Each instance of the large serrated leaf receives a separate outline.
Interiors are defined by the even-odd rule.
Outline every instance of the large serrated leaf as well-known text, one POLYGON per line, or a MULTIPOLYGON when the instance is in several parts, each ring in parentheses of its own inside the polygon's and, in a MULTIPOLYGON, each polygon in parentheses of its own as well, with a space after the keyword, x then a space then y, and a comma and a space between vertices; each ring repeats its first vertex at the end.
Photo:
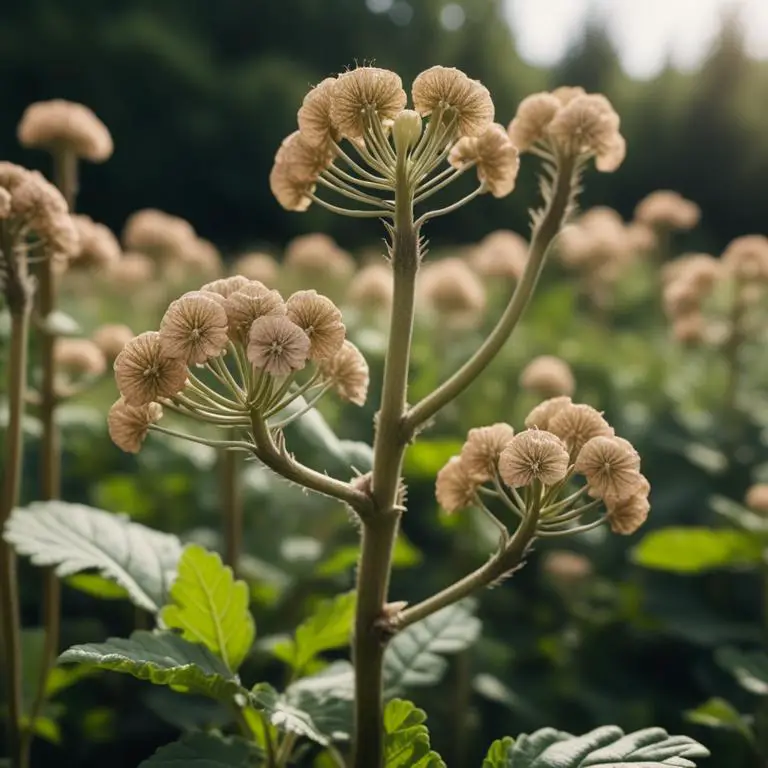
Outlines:
POLYGON ((511 760, 503 768, 696 768, 691 758, 703 758, 709 755, 708 750, 697 742, 687 736, 670 736, 662 728, 649 728, 626 735, 617 726, 605 726, 578 737, 549 728, 545 728, 530 735, 524 734, 519 737, 511 749, 511 760))
POLYGON ((425 723, 427 714, 410 702, 400 699, 393 699, 386 706, 384 716, 385 741, 384 745, 385 757, 385 768, 447 768, 440 755, 430 749, 429 733, 425 723))
POLYGON ((92 643, 73 646, 58 658, 59 663, 75 663, 128 674, 155 684, 168 685, 219 698, 235 693, 240 689, 238 678, 205 646, 189 642, 179 635, 171 632, 151 632, 140 630, 135 632, 128 638, 111 638, 103 643, 92 643))
POLYGON ((512 768, 512 751, 515 741, 510 737, 503 737, 505 738, 494 741, 491 745, 486 756, 483 761, 482 768, 512 768))
POLYGON ((178 741, 162 747, 151 757, 140 764, 139 768, 249 768, 254 765, 254 748, 246 742, 236 738, 227 738, 209 733, 191 733, 184 736, 178 741))
POLYGON ((250 650, 255 636, 255 625, 249 610, 249 595, 247 583, 235 579, 231 569, 223 564, 218 554, 206 551, 203 547, 193 544, 185 548, 179 562, 177 577, 170 590, 171 603, 162 609, 161 618, 168 627, 180 630, 183 637, 192 642, 202 643, 221 658, 230 670, 236 671, 250 650))
POLYGON ((267 714, 272 724, 279 729, 305 737, 324 745, 329 744, 329 738, 322 733, 316 725, 309 714, 288 703, 285 696, 281 695, 269 684, 264 683, 254 686, 249 695, 249 701, 254 708, 267 714))
POLYGON ((329 600, 322 601, 311 616, 298 627, 293 638, 277 644, 271 649, 274 655, 292 666, 296 675, 300 675, 319 653, 345 646, 349 643, 356 602, 356 592, 350 592, 329 600))
POLYGON ((414 624, 397 634, 387 648, 384 660, 384 676, 386 690, 391 696, 409 686, 424 686, 436 684, 445 672, 446 662, 440 654, 453 654, 464 650, 476 641, 480 633, 481 623, 473 614, 475 603, 470 599, 449 606, 414 624))
POLYGON ((4 538, 21 554, 30 557, 34 565, 55 567, 57 575, 61 577, 92 569, 123 587, 136 606, 156 613, 165 602, 181 553, 181 545, 177 537, 156 531, 131 521, 126 517, 83 505, 56 501, 34 502, 26 508, 14 510, 5 527, 4 538))

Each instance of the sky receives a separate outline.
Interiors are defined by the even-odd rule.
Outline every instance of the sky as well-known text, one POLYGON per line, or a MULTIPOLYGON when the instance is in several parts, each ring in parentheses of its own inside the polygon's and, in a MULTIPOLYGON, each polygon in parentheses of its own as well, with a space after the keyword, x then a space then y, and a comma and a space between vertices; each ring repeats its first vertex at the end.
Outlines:
POLYGON ((619 52, 623 67, 631 77, 651 78, 664 67, 667 60, 680 69, 695 69, 706 56, 719 29, 723 13, 735 8, 742 21, 749 55, 768 60, 768 0, 506 0, 509 19, 515 31, 520 55, 532 64, 549 65, 556 63, 589 20, 590 16, 603 20, 619 52))

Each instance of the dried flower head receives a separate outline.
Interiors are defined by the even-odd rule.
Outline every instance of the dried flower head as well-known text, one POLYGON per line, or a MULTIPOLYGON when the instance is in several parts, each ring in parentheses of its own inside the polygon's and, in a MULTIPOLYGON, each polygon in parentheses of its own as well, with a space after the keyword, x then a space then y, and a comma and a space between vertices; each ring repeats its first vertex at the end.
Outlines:
POLYGON ((348 299, 352 305, 364 310, 378 310, 389 309, 392 303, 393 293, 393 283, 391 270, 385 263, 376 263, 365 266, 356 273, 349 286, 348 299))
POLYGON ((682 344, 687 345, 697 345, 702 343, 706 340, 707 334, 707 323, 704 317, 700 312, 695 311, 687 314, 676 316, 672 325, 672 334, 675 339, 682 344))
POLYGON ((444 121, 455 117, 457 121, 457 135, 462 136, 481 136, 493 121, 495 109, 490 94, 480 82, 472 79, 458 69, 441 66, 433 66, 418 75, 412 84, 412 96, 415 110, 424 116, 440 113, 444 121))
POLYGON ((88 215, 73 215, 72 220, 78 232, 80 248, 69 257, 69 266, 80 268, 109 268, 121 258, 121 249, 117 239, 109 228, 102 224, 93 221, 88 215))
POLYGON ((248 339, 247 356, 254 366, 273 376, 282 376, 304 368, 309 355, 310 340, 303 330, 284 315, 271 315, 260 317, 252 323, 248 339))
POLYGON ((118 389, 128 405, 135 406, 142 406, 164 398, 169 398, 181 391, 185 386, 188 371, 185 361, 181 358, 168 356, 162 349, 159 332, 150 331, 141 334, 127 343, 114 362, 115 377, 118 389))
POLYGON ((591 561, 583 555, 564 550, 555 550, 545 553, 542 563, 542 570, 557 583, 566 584, 582 581, 592 575, 593 571, 591 561))
POLYGON ((72 152, 78 157, 94 162, 103 162, 111 156, 113 151, 113 144, 111 136, 107 128, 91 109, 81 104, 59 99, 33 103, 25 110, 17 129, 19 142, 24 146, 44 149, 52 153, 64 151, 72 152))
POLYGON ((511 278, 517 281, 522 276, 528 259, 528 244, 525 239, 518 234, 509 230, 497 230, 484 237, 473 250, 470 256, 470 265, 478 274, 485 278, 511 278))
POLYGON ((561 106, 566 106, 578 97, 586 95, 586 92, 584 88, 580 86, 561 86, 552 91, 552 96, 557 99, 561 106))
POLYGON ((318 366, 319 370, 324 379, 333 383, 335 392, 343 399, 359 406, 364 405, 367 397, 369 382, 369 367, 361 352, 352 342, 345 340, 339 350, 333 356, 319 360, 318 366))
POLYGON ((208 278, 221 274, 223 270, 223 261, 220 253, 213 243, 203 238, 194 237, 184 249, 180 263, 178 265, 180 279, 186 279, 189 272, 208 278))
POLYGON ((572 405, 572 401, 570 397, 566 396, 559 396, 557 397, 549 398, 533 408, 525 419, 525 426, 530 429, 535 428, 542 430, 548 430, 552 418, 568 406, 572 405))
POLYGON ((567 404, 555 414, 551 418, 547 427, 548 430, 562 439, 568 447, 571 457, 575 460, 585 443, 598 436, 613 436, 614 431, 600 413, 589 405, 581 404, 567 404))
MULTIPOLYGON (((252 323, 259 318, 267 316, 284 316, 286 312, 286 306, 280 294, 275 290, 271 290, 258 281, 249 281, 239 289, 234 291, 224 300, 223 304, 228 320, 228 331, 230 340, 241 343, 246 343, 252 323)), ((224 280, 233 281, 232 277, 224 280)))
POLYGON ((295 293, 289 297, 286 303, 288 318, 302 329, 310 339, 311 344, 309 356, 312 360, 320 360, 330 358, 340 350, 345 339, 346 331, 340 310, 331 300, 313 290, 304 290, 295 293))
POLYGON ((283 140, 276 154, 269 180, 272 193, 283 208, 293 211, 305 211, 312 202, 311 195, 314 191, 318 175, 330 165, 333 159, 333 152, 326 147, 316 147, 306 142, 300 131, 295 131, 283 140))
POLYGON ((752 510, 763 514, 768 513, 768 484, 761 483, 750 486, 746 493, 744 502, 747 507, 752 510))
POLYGON ((148 256, 142 253, 133 252, 125 254, 119 259, 108 266, 105 276, 111 286, 122 290, 127 290, 150 283, 155 275, 155 262, 148 256))
POLYGON ((197 237, 192 225, 183 219, 156 209, 142 209, 132 214, 126 222, 122 237, 126 248, 144 253, 161 262, 183 258, 184 252, 197 237))
POLYGON ((336 82, 336 78, 329 78, 324 79, 307 93, 298 112, 298 123, 299 129, 306 142, 313 146, 326 147, 332 142, 340 140, 339 134, 331 119, 331 109, 336 82))
POLYGON ((598 436, 587 441, 581 449, 575 461, 575 471, 585 476, 591 494, 602 499, 608 499, 618 501, 624 500, 636 493, 641 484, 640 465, 640 457, 631 444, 627 441, 616 437, 598 436))
POLYGON ((4 188, 0 187, 0 219, 6 219, 11 215, 12 209, 12 200, 10 192, 4 188))
POLYGON ((524 389, 546 397, 552 397, 566 395, 572 395, 575 389, 575 380, 570 367, 563 359, 554 356, 544 355, 534 359, 525 367, 520 376, 520 386, 524 389))
POLYGON ((99 348, 106 359, 113 362, 127 343, 133 339, 135 335, 128 326, 120 324, 105 324, 96 329, 92 335, 92 341, 99 348))
POLYGON ((109 435, 117 447, 128 453, 138 453, 149 430, 150 425, 157 423, 164 414, 161 405, 155 402, 139 406, 130 406, 122 397, 110 407, 107 419, 109 435))
POLYGON ((485 309, 486 295, 484 286, 465 262, 458 258, 452 257, 443 259, 427 264, 420 272, 419 290, 423 299, 438 315, 461 322, 474 320, 485 309))
POLYGON ((551 432, 535 429, 529 429, 515 435, 501 453, 498 463, 498 471, 503 481, 512 488, 529 486, 536 480, 546 486, 554 485, 566 476, 569 463, 568 452, 563 442, 551 432))
POLYGON ((698 311, 706 294, 701 289, 698 283, 688 279, 686 275, 682 276, 664 286, 662 298, 664 311, 667 317, 673 319, 698 311))
POLYGON ((467 472, 460 457, 454 455, 438 473, 436 479, 435 495, 439 505, 446 513, 453 514, 473 505, 476 485, 467 472))
POLYGON ((650 489, 650 485, 645 477, 640 474, 640 483, 635 493, 624 500, 608 500, 606 505, 607 509, 607 518, 612 532, 622 535, 630 535, 638 530, 641 525, 646 521, 650 510, 648 496, 650 489))
POLYGON ((515 117, 509 125, 508 132, 510 139, 521 152, 525 152, 536 144, 545 140, 547 128, 563 105, 553 94, 544 92, 532 94, 523 99, 518 106, 515 117))
POLYGON ((377 119, 381 121, 392 120, 405 107, 407 99, 401 79, 396 73, 376 67, 359 67, 339 75, 333 87, 330 109, 332 124, 341 135, 351 139, 364 137, 368 119, 377 119))
POLYGON ((159 332, 161 348, 166 356, 183 358, 188 364, 203 364, 210 358, 221 356, 225 350, 228 342, 228 318, 224 307, 204 291, 189 292, 170 304, 161 321, 159 332))
POLYGON ((700 218, 701 212, 697 204, 682 197, 679 193, 669 190, 658 190, 649 194, 638 203, 634 213, 635 219, 650 226, 678 230, 689 230, 696 226, 700 218))
POLYGON ((354 271, 354 262, 351 256, 345 251, 330 237, 322 233, 312 233, 294 238, 286 247, 284 258, 284 265, 286 269, 302 273, 309 279, 329 275, 340 278, 347 278, 354 271))
POLYGON ((98 346, 91 340, 82 338, 58 338, 54 346, 54 360, 57 367, 72 376, 78 376, 96 377, 101 375, 106 371, 107 365, 104 354, 98 346))
POLYGON ((483 427, 470 429, 461 451, 461 458, 463 466, 472 479, 479 483, 483 483, 492 479, 496 472, 499 458, 501 453, 514 436, 514 429, 506 423, 498 423, 483 427))
POLYGON ((252 282, 258 282, 239 274, 236 274, 225 278, 221 278, 207 283, 199 289, 204 292, 214 294, 214 299, 223 304, 224 302, 219 300, 229 298, 232 294, 248 285, 252 282))
POLYGON ((248 279, 260 282, 266 285, 273 285, 277 282, 278 276, 278 265, 275 259, 269 254, 258 252, 244 254, 236 259, 233 266, 233 273, 237 275, 241 275, 248 279))
POLYGON ((481 135, 471 137, 465 136, 459 139, 450 152, 449 159, 450 164, 457 168, 461 168, 470 163, 476 164, 478 178, 495 198, 501 198, 511 193, 514 188, 519 168, 519 152, 508 136, 502 125, 492 123, 481 135))
POLYGON ((722 255, 723 266, 737 279, 741 281, 757 281, 764 282, 768 280, 768 238, 761 235, 745 235, 737 238, 730 243, 722 255))

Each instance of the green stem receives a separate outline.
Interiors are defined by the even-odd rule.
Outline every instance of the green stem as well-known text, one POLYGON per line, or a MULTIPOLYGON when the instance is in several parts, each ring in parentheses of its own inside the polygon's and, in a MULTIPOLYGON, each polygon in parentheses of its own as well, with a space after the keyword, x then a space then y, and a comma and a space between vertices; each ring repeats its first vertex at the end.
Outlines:
POLYGON ((554 182, 552 195, 534 232, 525 270, 505 310, 494 329, 474 355, 455 373, 434 391, 410 409, 404 420, 405 435, 411 437, 418 428, 430 419, 474 382, 499 353, 517 325, 534 292, 545 263, 547 254, 564 221, 574 190, 575 163, 572 159, 564 158, 560 162, 554 182))
MULTIPOLYGON (((224 519, 224 561, 237 573, 242 543, 243 517, 243 502, 240 472, 240 456, 234 450, 222 450, 219 454, 221 477, 222 508, 224 519)), ((232 434, 232 438, 236 439, 236 434, 232 434)))
POLYGON ((419 264, 419 232, 413 221, 413 194, 408 178, 407 160, 401 156, 398 160, 397 171, 395 223, 392 232, 392 261, 394 289, 380 411, 377 418, 372 479, 373 513, 362 518, 362 551, 357 580, 357 602, 353 648, 355 671, 355 728, 353 764, 355 768, 379 768, 383 763, 383 658, 386 639, 380 627, 388 593, 392 553, 402 510, 397 501, 406 444, 401 427, 405 412, 414 310, 416 276, 419 264))

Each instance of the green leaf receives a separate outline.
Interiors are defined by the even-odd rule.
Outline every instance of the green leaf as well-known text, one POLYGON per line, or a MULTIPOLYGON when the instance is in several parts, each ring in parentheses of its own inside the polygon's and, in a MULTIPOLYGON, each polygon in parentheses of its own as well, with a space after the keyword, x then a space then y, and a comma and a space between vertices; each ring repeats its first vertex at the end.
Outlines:
POLYGON ((168 632, 154 633, 140 630, 134 632, 130 638, 110 638, 106 642, 77 645, 64 652, 59 658, 59 663, 74 663, 129 674, 136 678, 160 685, 168 685, 219 698, 232 694, 240 690, 239 681, 217 656, 204 646, 189 642, 176 633, 168 632))
POLYGON ((181 553, 181 545, 177 537, 156 531, 132 522, 128 518, 83 505, 56 501, 33 503, 26 508, 14 510, 5 528, 4 537, 19 553, 30 557, 34 565, 55 566, 57 575, 63 577, 94 568, 104 577, 123 587, 136 605, 151 612, 157 612, 166 601, 169 587, 181 553))
POLYGON ((329 739, 321 733, 309 714, 288 703, 285 696, 281 695, 269 684, 264 683, 254 686, 249 695, 249 701, 254 708, 267 714, 272 724, 280 730, 296 734, 310 739, 325 746, 329 743, 329 739))
POLYGON ((740 685, 749 692, 762 696, 768 695, 768 655, 761 651, 745 652, 732 647, 727 647, 718 650, 716 654, 717 662, 725 669, 732 674, 740 685))
POLYGON ((666 768, 695 768, 695 764, 690 758, 703 758, 709 756, 708 750, 697 742, 687 736, 670 736, 662 728, 649 728, 626 735, 617 726, 604 726, 579 737, 547 727, 529 735, 524 733, 518 737, 511 750, 511 758, 504 768, 666 768))
POLYGON ((170 590, 171 603, 161 610, 161 619, 168 627, 180 630, 185 639, 203 644, 221 658, 229 669, 236 671, 251 649, 255 635, 255 624, 249 610, 249 593, 247 584, 243 581, 235 580, 231 569, 223 564, 218 554, 206 551, 203 547, 193 544, 185 548, 179 562, 177 577, 170 590))
POLYGON ((292 666, 296 674, 300 674, 320 653, 333 649, 346 646, 349 642, 356 603, 356 592, 349 592, 333 599, 321 601, 314 613, 297 628, 294 639, 284 641, 275 645, 272 649, 274 655, 292 666))
POLYGON ((714 697, 693 710, 689 710, 685 714, 686 719, 690 722, 708 727, 735 730, 742 734, 748 740, 752 740, 752 734, 743 716, 728 702, 723 699, 714 697))
POLYGON ((649 533, 632 552, 634 562, 644 567, 684 574, 693 574, 720 568, 754 566, 761 562, 762 548, 758 538, 744 531, 728 529, 690 528, 676 528, 672 527, 649 533))
POLYGON ((458 440, 426 440, 420 441, 409 447, 405 457, 404 466, 404 474, 411 478, 419 479, 424 478, 432 479, 451 457, 460 453, 463 443, 458 440))
POLYGON ((71 587, 94 597, 107 600, 126 599, 129 597, 127 590, 116 583, 96 574, 86 573, 80 573, 69 576, 64 583, 71 587))
MULTIPOLYGON (((317 566, 316 575, 323 577, 329 577, 344 573, 356 566, 360 556, 360 550, 358 545, 351 545, 338 548, 317 566)), ((421 553, 401 532, 395 542, 392 558, 392 565, 396 568, 406 568, 419 564, 422 560, 421 553)))
POLYGON ((139 768, 249 768, 253 766, 254 750, 247 742, 234 738, 227 738, 209 733, 191 733, 184 736, 178 741, 162 747, 151 757, 140 764, 139 768))
POLYGON ((400 699, 393 699, 387 704, 384 714, 385 741, 384 745, 385 757, 385 768, 445 768, 445 763, 437 753, 430 750, 429 732, 425 724, 427 714, 410 702, 400 699))
POLYGON ((384 659, 384 676, 387 692, 392 695, 409 686, 426 686, 436 684, 443 676, 448 662, 438 654, 454 654, 466 649, 476 641, 480 634, 481 622, 473 615, 475 604, 473 600, 463 600, 438 611, 425 619, 412 625, 396 635, 386 649, 384 659))
POLYGON ((497 740, 492 743, 482 764, 482 768, 512 768, 512 749, 515 742, 510 736, 497 740))

